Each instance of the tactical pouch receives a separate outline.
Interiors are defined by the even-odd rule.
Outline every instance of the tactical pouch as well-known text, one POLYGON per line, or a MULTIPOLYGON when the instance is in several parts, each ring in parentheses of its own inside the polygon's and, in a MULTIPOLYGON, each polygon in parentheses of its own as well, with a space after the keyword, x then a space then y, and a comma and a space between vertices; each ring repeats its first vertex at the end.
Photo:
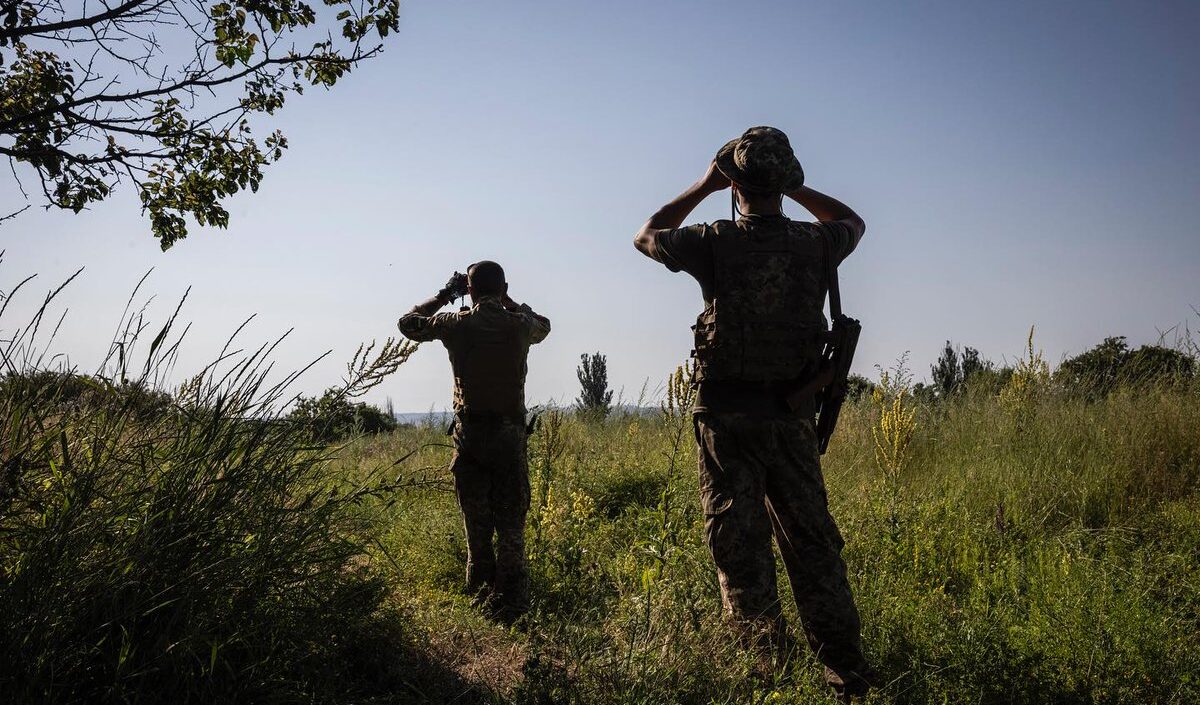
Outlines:
POLYGON ((816 353, 829 335, 823 331, 787 323, 768 321, 722 321, 710 311, 705 311, 692 328, 694 333, 694 345, 693 356, 696 360, 696 380, 738 380, 752 382, 765 382, 797 379, 811 372, 816 366, 816 353))

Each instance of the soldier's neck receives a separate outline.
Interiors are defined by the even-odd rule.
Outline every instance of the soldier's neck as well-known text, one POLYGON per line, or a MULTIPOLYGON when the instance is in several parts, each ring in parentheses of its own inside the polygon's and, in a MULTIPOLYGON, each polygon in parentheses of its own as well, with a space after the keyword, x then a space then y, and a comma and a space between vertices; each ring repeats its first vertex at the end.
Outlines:
POLYGON ((746 216, 754 215, 759 216, 777 216, 783 214, 780 204, 772 205, 747 206, 741 209, 742 214, 746 216))
POLYGON ((750 215, 767 216, 782 215, 782 199, 770 199, 756 202, 743 201, 739 204, 740 210, 743 215, 750 215))

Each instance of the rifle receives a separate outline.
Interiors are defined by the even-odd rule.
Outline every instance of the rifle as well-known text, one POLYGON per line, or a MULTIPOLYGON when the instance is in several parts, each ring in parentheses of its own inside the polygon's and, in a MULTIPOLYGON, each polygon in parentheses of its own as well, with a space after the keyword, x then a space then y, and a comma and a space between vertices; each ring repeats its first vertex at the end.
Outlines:
POLYGON ((861 322, 842 314, 836 264, 833 260, 828 241, 823 241, 829 287, 831 330, 822 337, 823 346, 817 370, 812 378, 789 393, 786 398, 787 405, 794 411, 801 409, 809 397, 813 398, 817 415, 816 430, 820 455, 824 454, 836 426, 842 405, 848 393, 848 377, 861 330, 861 322))

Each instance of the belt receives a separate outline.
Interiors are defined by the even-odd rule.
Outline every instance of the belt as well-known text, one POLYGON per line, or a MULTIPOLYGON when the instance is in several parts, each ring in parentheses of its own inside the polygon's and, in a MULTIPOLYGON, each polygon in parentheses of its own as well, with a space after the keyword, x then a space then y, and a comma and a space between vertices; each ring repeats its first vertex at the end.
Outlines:
POLYGON ((468 411, 456 412, 456 417, 462 421, 472 423, 510 423, 518 425, 524 425, 525 421, 525 414, 510 414, 494 412, 468 411))
POLYGON ((789 407, 786 398, 788 390, 795 386, 795 382, 776 381, 768 382, 752 382, 728 380, 702 380, 699 384, 696 406, 696 411, 758 414, 762 415, 797 414, 811 418, 815 413, 815 401, 811 395, 805 398, 798 409, 794 411, 789 407))

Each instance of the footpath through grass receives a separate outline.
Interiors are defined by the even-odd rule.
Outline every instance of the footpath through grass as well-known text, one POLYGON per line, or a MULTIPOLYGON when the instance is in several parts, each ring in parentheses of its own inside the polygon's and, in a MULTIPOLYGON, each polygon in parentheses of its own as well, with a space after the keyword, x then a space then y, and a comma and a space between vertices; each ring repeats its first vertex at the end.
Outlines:
MULTIPOLYGON (((981 393, 918 407, 894 383, 848 407, 824 466, 830 501, 847 543, 845 555, 863 619, 866 650, 889 681, 870 703, 1200 703, 1200 405, 1193 390, 1120 392, 1094 402, 1018 382, 1000 395, 981 393)), ((380 534, 370 555, 389 589, 387 603, 401 615, 405 655, 395 667, 396 699, 413 702, 586 703, 808 703, 829 701, 816 664, 803 653, 789 672, 777 671, 735 646, 721 620, 717 579, 702 538, 691 417, 683 414, 587 421, 551 412, 531 442, 533 500, 528 531, 535 608, 527 633, 508 631, 481 618, 461 592, 465 545, 446 464, 450 453, 440 429, 413 429, 353 442, 336 463, 348 475, 418 450, 397 468, 409 488, 372 507, 380 534)), ((781 594, 794 629, 796 612, 781 568, 781 594)))

